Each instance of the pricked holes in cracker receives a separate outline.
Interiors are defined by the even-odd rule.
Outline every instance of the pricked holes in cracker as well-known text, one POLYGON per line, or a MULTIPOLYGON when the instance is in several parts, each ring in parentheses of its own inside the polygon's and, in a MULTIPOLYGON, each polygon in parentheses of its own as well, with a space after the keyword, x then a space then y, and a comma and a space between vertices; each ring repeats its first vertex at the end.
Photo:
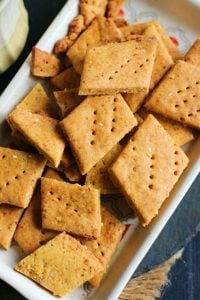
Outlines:
POLYGON ((5 159, 6 157, 6 155, 4 155, 3 154, 2 159, 5 159))
POLYGON ((153 184, 151 184, 147 187, 152 190, 153 188, 153 184))
POLYGON ((15 179, 19 179, 19 176, 17 175, 13 178, 15 179))
POLYGON ((193 115, 194 114, 190 113, 189 112, 188 117, 192 117, 193 115))
POLYGON ((48 192, 52 195, 53 195, 53 192, 51 191, 48 192))

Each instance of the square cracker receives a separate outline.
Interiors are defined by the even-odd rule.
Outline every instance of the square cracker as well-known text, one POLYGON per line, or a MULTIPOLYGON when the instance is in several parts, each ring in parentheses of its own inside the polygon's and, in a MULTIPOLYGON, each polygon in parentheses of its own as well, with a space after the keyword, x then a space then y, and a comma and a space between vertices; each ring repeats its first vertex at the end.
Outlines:
POLYGON ((61 233, 45 245, 41 247, 31 254, 23 259, 15 266, 15 270, 30 278, 57 296, 63 296, 81 285, 92 277, 103 268, 102 267, 99 261, 86 246, 80 244, 80 242, 65 233, 61 233))
POLYGON ((92 96, 88 97, 73 111, 63 120, 60 124, 69 141, 72 150, 82 175, 86 174, 107 152, 111 150, 113 146, 117 144, 131 129, 137 125, 137 122, 131 111, 125 101, 120 94, 114 95, 92 96))
POLYGON ((8 122, 11 128, 13 127, 12 124, 11 120, 12 114, 14 114, 17 109, 25 109, 33 113, 38 113, 45 114, 51 117, 55 117, 55 113, 51 102, 49 98, 40 83, 37 83, 33 88, 25 97, 13 110, 9 115, 7 119, 8 122))
POLYGON ((62 117, 66 117, 73 109, 81 103, 84 98, 84 97, 79 96, 77 92, 73 90, 65 90, 61 91, 55 91, 54 94, 55 100, 59 108, 62 117))
POLYGON ((101 15, 103 16, 104 15, 106 11, 106 7, 108 2, 108 0, 81 0, 80 3, 80 14, 84 16, 85 24, 86 25, 88 25, 96 16, 101 15))
POLYGON ((59 59, 54 55, 35 47, 33 47, 32 50, 32 70, 31 68, 32 74, 33 76, 42 77, 52 77, 56 75, 61 72, 63 68, 63 64, 60 59, 59 59))
POLYGON ((185 61, 194 65, 195 65, 195 66, 200 68, 200 38, 198 38, 191 47, 188 51, 185 56, 185 61))
POLYGON ((18 206, 23 208, 27 207, 31 199, 37 180, 41 175, 45 166, 46 161, 41 155, 37 154, 28 153, 20 151, 7 148, 0 147, 0 159, 1 163, 0 174, 0 203, 4 203, 18 206))
POLYGON ((18 223, 23 212, 23 209, 18 207, 15 207, 10 205, 4 204, 0 204, 0 245, 6 249, 7 249, 10 247, 13 236, 18 223))
POLYGON ((199 102, 200 94, 200 69, 193 65, 189 63, 182 61, 178 61, 174 66, 168 73, 153 92, 150 96, 145 105, 146 108, 162 115, 173 119, 181 123, 200 129, 200 100, 199 102))
POLYGON ((101 44, 101 37, 99 29, 98 21, 95 19, 88 28, 84 31, 70 48, 67 53, 67 55, 77 73, 81 74, 82 72, 83 64, 88 47, 91 47, 96 46, 101 44))
POLYGON ((15 128, 41 153, 49 160, 53 167, 58 167, 63 155, 65 147, 65 142, 62 136, 59 131, 58 124, 58 120, 43 115, 32 113, 28 110, 18 109, 10 117, 11 121, 15 128))
MULTIPOLYGON (((194 139, 194 137, 193 130, 177 122, 170 119, 168 119, 162 116, 155 113, 153 113, 154 116, 169 134, 173 139, 175 143, 177 146, 181 146, 185 144, 194 139)), ((143 107, 139 112, 138 110, 138 114, 144 119, 148 116, 149 112, 143 107)))
MULTIPOLYGON (((40 190, 37 190, 34 194, 30 203, 18 225, 17 229, 15 232, 14 239, 17 243, 24 253, 29 254, 36 250, 38 248, 52 238, 58 233, 54 231, 46 230, 42 230, 41 209, 41 199, 40 190)), ((52 178, 63 181, 63 180, 58 173, 51 169, 48 169, 45 174, 45 178, 52 178)))
POLYGON ((100 236, 101 226, 100 203, 100 195, 98 190, 90 186, 81 186, 77 184, 73 184, 62 182, 52 179, 42 178, 41 186, 42 208, 42 224, 43 228, 55 230, 60 231, 65 231, 72 234, 92 238, 96 238, 100 236))
POLYGON ((82 244, 86 245, 89 250, 99 259, 103 267, 103 270, 90 279, 89 282, 93 287, 97 287, 99 286, 102 279, 106 272, 109 265, 111 259, 118 245, 121 240, 125 227, 125 225, 119 221, 116 217, 111 214, 106 208, 102 207, 101 210, 102 222, 103 224, 100 237, 98 239, 94 240, 81 240, 82 244))
POLYGON ((114 94, 117 93, 136 93, 142 91, 146 91, 149 89, 152 71, 155 59, 157 44, 155 39, 149 37, 137 36, 134 40, 121 43, 113 43, 88 49, 84 63, 79 92, 80 95, 114 94))
POLYGON ((119 193, 118 189, 115 187, 111 180, 107 171, 112 162, 115 160, 120 153, 123 147, 119 143, 113 147, 93 168, 87 173, 85 184, 87 185, 91 185, 95 188, 100 190, 100 194, 114 194, 119 193))
POLYGON ((51 84, 53 85, 56 90, 71 89, 77 90, 79 88, 80 82, 80 77, 75 71, 73 67, 70 67, 68 68, 57 75, 50 80, 51 84))
POLYGON ((111 177, 115 183, 119 188, 126 198, 129 204, 136 212, 143 226, 147 226, 158 213, 158 211, 165 200, 169 195, 173 187, 188 164, 188 159, 182 149, 175 145, 173 140, 156 119, 150 114, 140 126, 138 130, 125 147, 117 159, 110 168, 111 177))
POLYGON ((157 51, 155 60, 154 64, 151 78, 150 89, 153 89, 154 87, 160 80, 173 64, 174 63, 172 58, 169 53, 164 43, 161 38, 159 33, 156 28, 155 25, 151 24, 149 25, 148 25, 143 34, 145 36, 153 36, 156 38, 157 42, 157 51))

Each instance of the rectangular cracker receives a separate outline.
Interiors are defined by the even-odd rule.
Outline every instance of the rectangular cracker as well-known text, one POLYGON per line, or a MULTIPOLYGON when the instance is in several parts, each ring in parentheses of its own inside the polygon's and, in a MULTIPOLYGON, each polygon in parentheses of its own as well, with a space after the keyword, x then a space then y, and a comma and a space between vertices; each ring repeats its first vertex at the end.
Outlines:
POLYGON ((42 77, 51 77, 55 76, 63 70, 64 65, 61 61, 61 60, 56 57, 57 56, 51 54, 36 47, 33 47, 32 50, 32 66, 31 71, 33 76, 42 77))
POLYGON ((169 53, 164 43, 161 38, 159 33, 156 28, 155 25, 151 24, 149 25, 148 25, 143 34, 145 36, 153 36, 156 38, 157 42, 157 51, 155 60, 154 64, 151 78, 150 89, 152 90, 154 87, 160 80, 173 64, 174 63, 172 58, 169 53))
POLYGON ((195 65, 195 66, 200 68, 200 38, 198 38, 193 44, 188 51, 185 56, 185 61, 194 65, 195 65))
POLYGON ((43 228, 59 231, 65 231, 72 234, 92 238, 96 238, 100 236, 101 228, 100 201, 100 194, 98 190, 90 186, 81 186, 77 184, 73 184, 62 182, 52 179, 42 178, 41 185, 42 209, 42 224, 43 228))
POLYGON ((80 82, 80 77, 75 71, 73 67, 70 67, 68 68, 57 75, 50 80, 51 84, 53 85, 56 90, 71 89, 77 90, 79 88, 80 82))
POLYGON ((10 119, 15 128, 42 154, 49 160, 53 167, 58 167, 63 155, 65 147, 65 141, 60 132, 58 126, 58 120, 43 115, 32 113, 28 110, 18 109, 10 116, 10 119))
POLYGON ((37 180, 41 175, 45 166, 46 161, 41 155, 37 154, 29 153, 21 151, 9 149, 9 148, 0 147, 0 159, 1 163, 0 174, 0 203, 9 204, 25 208, 27 207, 31 199, 37 180))
POLYGON ((15 266, 15 270, 30 278, 53 293, 56 296, 63 296, 81 285, 92 277, 103 268, 102 267, 98 259, 88 250, 86 246, 80 244, 80 242, 65 233, 61 233, 45 245, 41 247, 31 254, 23 259, 15 266))
POLYGON ((146 108, 167 117, 186 125, 200 129, 200 103, 198 100, 200 97, 200 69, 193 65, 184 61, 178 61, 154 90, 145 105, 146 108))
POLYGON ((180 147, 176 146, 172 138, 164 129, 158 121, 150 114, 141 125, 135 134, 129 141, 117 159, 110 168, 110 174, 114 182, 119 188, 126 198, 128 203, 135 211, 139 218, 139 219, 143 226, 147 226, 157 214, 161 206, 170 193, 173 187, 178 180, 188 163, 188 159, 187 157, 180 147))
POLYGON ((118 144, 113 147, 93 168, 87 173, 85 184, 87 185, 91 185, 95 188, 100 190, 100 194, 114 194, 119 193, 119 191, 114 185, 110 179, 109 175, 107 171, 112 162, 115 160, 120 153, 123 147, 123 146, 118 143, 118 144))
POLYGON ((11 128, 14 130, 13 125, 12 127, 11 117, 14 112, 18 109, 25 109, 33 113, 40 113, 45 114, 51 117, 55 117, 55 113, 51 102, 45 91, 40 83, 37 83, 33 88, 24 98, 13 110, 9 115, 7 119, 8 122, 11 128))
POLYGON ((131 111, 125 101, 120 94, 116 95, 109 95, 88 97, 73 111, 63 120, 60 124, 69 141, 72 150, 82 175, 86 174, 107 152, 111 150, 113 146, 117 144, 131 129, 137 125, 137 122, 131 111))
MULTIPOLYGON (((177 146, 181 146, 193 140, 194 138, 193 130, 185 126, 184 126, 177 122, 170 119, 168 119, 162 116, 155 113, 153 113, 153 115, 159 122, 169 134, 173 139, 175 143, 177 146)), ((140 113, 138 114, 144 118, 142 119, 144 119, 148 116, 149 112, 143 108, 137 113, 140 113)))
POLYGON ((84 98, 84 97, 79 96, 77 92, 73 90, 65 90, 61 91, 55 91, 54 94, 55 100, 59 108, 62 118, 66 117, 73 109, 81 103, 84 98))
POLYGON ((106 10, 106 5, 107 7, 108 0, 80 0, 80 14, 84 16, 85 25, 87 26, 87 25, 91 23, 91 22, 95 17, 100 15, 100 16, 105 14, 106 10))
POLYGON ((122 237, 122 235, 125 229, 125 225, 119 221, 116 217, 109 212, 106 208, 102 207, 101 209, 101 213, 103 226, 102 225, 101 235, 98 239, 94 240, 81 240, 82 244, 86 245, 89 250, 99 259, 103 267, 103 270, 90 279, 89 282, 95 288, 99 286, 105 274, 110 263, 110 261, 122 237))
POLYGON ((100 34, 99 27, 97 20, 94 20, 88 28, 84 31, 70 48, 67 53, 67 55, 69 59, 73 65, 74 68, 77 73, 80 74, 82 73, 83 64, 88 47, 91 47, 96 46, 101 44, 101 38, 100 34))
MULTIPOLYGON (((37 189, 34 194, 30 203, 18 225, 17 229, 14 236, 14 239, 17 243, 24 253, 29 254, 31 253, 44 244, 52 238, 58 233, 54 231, 42 229, 41 210, 41 198, 40 191, 41 190, 37 189)), ((50 178, 58 180, 63 181, 63 180, 57 172, 49 168, 45 173, 44 178, 50 178)))
POLYGON ((124 93, 136 93, 142 91, 146 91, 149 89, 152 71, 155 59, 157 44, 154 38, 138 36, 134 40, 121 43, 114 43, 88 49, 85 59, 80 85, 79 94, 82 95, 90 95, 124 93))
POLYGON ((13 236, 18 223, 23 212, 23 209, 21 208, 5 204, 0 204, 0 244, 3 248, 7 249, 10 247, 13 236))

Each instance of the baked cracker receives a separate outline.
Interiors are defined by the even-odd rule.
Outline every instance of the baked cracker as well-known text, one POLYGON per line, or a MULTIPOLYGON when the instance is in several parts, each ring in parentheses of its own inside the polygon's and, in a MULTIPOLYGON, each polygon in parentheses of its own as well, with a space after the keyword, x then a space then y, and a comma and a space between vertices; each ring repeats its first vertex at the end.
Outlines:
POLYGON ((78 90, 80 83, 80 77, 75 71, 73 67, 70 67, 68 68, 54 77, 50 80, 51 83, 57 91, 58 90, 69 89, 78 90))
POLYGON ((87 173, 85 184, 88 185, 92 185, 94 188, 99 189, 101 194, 114 194, 119 193, 119 191, 114 185, 110 179, 109 175, 107 171, 112 162, 115 160, 120 153, 123 147, 119 143, 113 147, 93 168, 87 173))
POLYGON ((61 91, 55 91, 54 94, 55 100, 58 106, 62 117, 66 117, 73 109, 81 103, 84 98, 84 97, 79 96, 77 92, 72 90, 65 90, 61 91))
POLYGON ((113 43, 97 47, 89 48, 86 55, 80 84, 79 95, 86 95, 109 94, 122 93, 137 93, 143 91, 148 91, 150 84, 152 71, 155 59, 157 44, 155 39, 149 37, 137 36, 135 40, 121 43, 113 43))
POLYGON ((100 271, 102 267, 99 261, 86 246, 80 244, 80 242, 65 233, 62 233, 57 236, 28 256, 23 259, 15 266, 15 270, 30 278, 53 293, 56 296, 63 296, 81 285, 85 282, 91 279, 94 275, 100 271))
POLYGON ((67 168, 61 165, 61 170, 69 181, 72 182, 81 182, 83 177, 80 172, 78 167, 76 163, 74 162, 73 164, 68 167, 67 168))
POLYGON ((104 157, 107 152, 111 150, 113 146, 117 144, 131 129, 137 125, 137 122, 131 111, 125 101, 120 94, 115 95, 108 95, 87 97, 82 103, 63 120, 60 124, 69 141, 72 150, 82 175, 86 174, 100 159, 104 157))
POLYGON ((146 108, 167 117, 186 125, 200 129, 200 103, 198 100, 200 97, 200 69, 193 65, 184 61, 178 61, 174 66, 168 73, 157 87, 150 96, 148 100, 145 105, 146 108))
POLYGON ((65 142, 62 136, 59 131, 58 124, 58 120, 42 115, 29 112, 28 110, 18 109, 15 113, 11 115, 11 121, 14 125, 17 130, 41 153, 49 160, 53 167, 58 167, 64 152, 65 146, 65 142))
POLYGON ((100 204, 100 195, 98 190, 90 186, 81 186, 77 184, 64 183, 53 179, 42 178, 41 183, 42 209, 42 224, 43 228, 50 229, 58 231, 65 231, 72 234, 92 238, 96 238, 100 236, 101 227, 100 204))
POLYGON ((102 221, 103 225, 102 226, 101 235, 98 239, 94 240, 81 240, 81 243, 87 246, 87 247, 100 261, 103 267, 103 270, 90 279, 89 282, 95 288, 99 286, 102 279, 105 274, 110 263, 110 261, 122 237, 125 227, 126 226, 122 223, 107 210, 106 208, 102 207, 101 210, 102 221))
POLYGON ((200 38, 198 38, 193 44, 186 54, 185 57, 185 61, 194 65, 195 65, 195 66, 200 68, 200 38))
POLYGON ((139 110, 142 105, 145 99, 148 94, 149 91, 147 89, 146 91, 142 91, 137 93, 123 94, 123 96, 130 108, 133 113, 134 113, 139 110))
POLYGON ((104 15, 106 11, 106 7, 108 2, 108 0, 80 0, 80 14, 84 16, 84 22, 87 27, 93 20, 96 16, 101 15, 103 16, 104 15))
POLYGON ((45 166, 46 160, 42 156, 38 154, 34 154, 2 147, 0 147, 0 158, 1 162, 0 175, 0 203, 4 203, 18 206, 23 208, 27 207, 31 199, 35 186, 37 180, 41 175, 45 166))
POLYGON ((60 59, 59 59, 54 55, 40 49, 36 47, 33 47, 32 50, 32 66, 31 71, 33 76, 42 77, 51 77, 55 76, 62 71, 64 65, 63 64, 60 59))
POLYGON ((23 208, 21 208, 5 204, 0 204, 0 244, 3 248, 7 249, 10 247, 13 236, 18 223, 23 212, 23 208))
POLYGON ((126 198, 128 203, 135 211, 138 216, 141 223, 144 227, 149 224, 153 218, 157 215, 160 208, 163 203, 169 195, 173 187, 188 164, 188 159, 187 157, 180 147, 176 146, 172 138, 164 129, 158 121, 150 114, 141 125, 135 134, 129 141, 117 159, 110 168, 110 174, 112 179, 126 198))

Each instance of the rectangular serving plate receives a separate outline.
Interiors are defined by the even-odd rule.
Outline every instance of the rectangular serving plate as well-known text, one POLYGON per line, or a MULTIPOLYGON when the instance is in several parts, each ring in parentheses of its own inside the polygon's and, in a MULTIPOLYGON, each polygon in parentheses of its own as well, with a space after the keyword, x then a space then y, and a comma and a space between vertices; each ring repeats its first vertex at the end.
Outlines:
MULTIPOLYGON (((198 138, 187 147, 187 154, 190 159, 189 165, 176 185, 171 194, 160 210, 159 214, 147 228, 143 228, 136 219, 126 219, 127 223, 132 223, 121 243, 113 259, 107 275, 98 289, 90 289, 87 285, 77 289, 62 299, 75 300, 93 299, 98 300, 112 300, 117 299, 128 281, 174 212, 200 171, 200 138, 198 138)), ((147 21, 153 19, 159 19, 170 35, 174 37, 179 41, 181 50, 185 52, 189 46, 199 34, 200 20, 198 17, 200 12, 200 4, 198 0, 178 0, 171 2, 163 0, 127 0, 125 4, 126 19, 131 23, 147 21)), ((12 246, 8 251, 0 250, 0 278, 17 290, 28 299, 35 300, 54 300, 59 298, 53 296, 47 291, 32 281, 26 278, 13 270, 16 263, 24 256, 16 246, 12 246)), ((1 96, 0 99, 0 145, 7 145, 9 141, 7 126, 5 122, 6 117, 13 108, 30 90, 38 80, 32 77, 30 73, 30 55, 26 60, 1 96)), ((51 51, 56 40, 62 37, 66 34, 66 27, 77 14, 78 10, 78 0, 69 0, 40 40, 37 45, 41 49, 51 51)))

